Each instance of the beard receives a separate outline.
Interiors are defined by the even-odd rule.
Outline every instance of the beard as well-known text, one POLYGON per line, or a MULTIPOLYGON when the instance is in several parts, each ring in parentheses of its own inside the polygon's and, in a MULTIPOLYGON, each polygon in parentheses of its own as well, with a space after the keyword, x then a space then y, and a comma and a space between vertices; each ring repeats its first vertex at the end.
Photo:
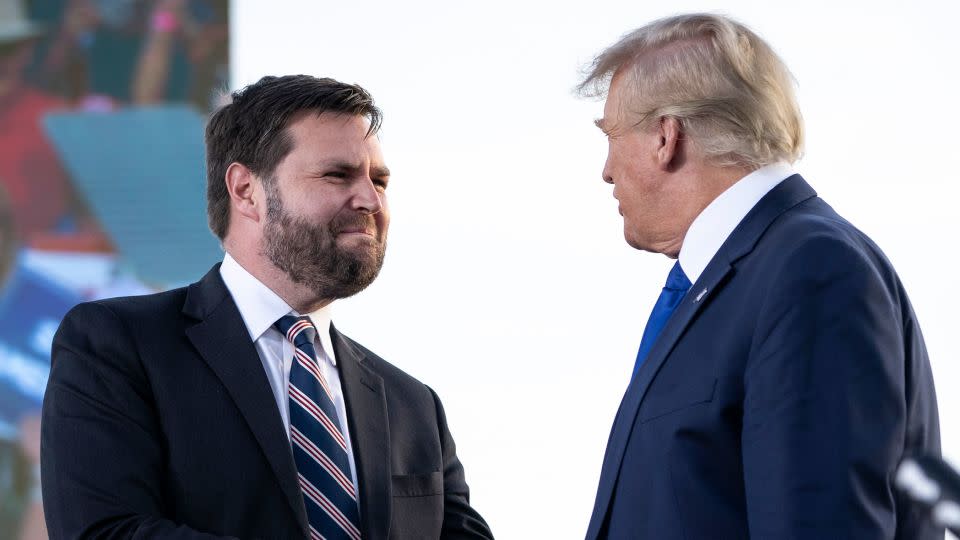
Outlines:
POLYGON ((324 225, 318 225, 286 211, 276 189, 267 189, 267 215, 264 230, 263 249, 266 256, 275 266, 285 272, 293 282, 307 287, 320 298, 327 299, 347 298, 365 289, 377 276, 383 264, 386 246, 385 235, 377 226, 372 214, 356 214, 339 217, 324 225), (335 242, 339 231, 356 227, 375 231, 376 236, 369 246, 361 246, 351 250, 342 249, 335 242))

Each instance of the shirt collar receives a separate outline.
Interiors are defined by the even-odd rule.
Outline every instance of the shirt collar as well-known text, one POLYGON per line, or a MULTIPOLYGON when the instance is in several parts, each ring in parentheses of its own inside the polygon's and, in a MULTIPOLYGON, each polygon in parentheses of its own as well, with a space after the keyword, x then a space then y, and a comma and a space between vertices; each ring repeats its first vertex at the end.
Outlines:
POLYGON ((318 331, 318 337, 322 346, 323 352, 334 366, 337 365, 330 332, 332 311, 332 302, 319 309, 308 314, 308 316, 315 327, 318 331))
MULTIPOLYGON (((256 342, 263 334, 273 327, 274 323, 285 315, 301 316, 298 312, 292 308, 272 290, 247 271, 227 252, 220 269, 221 276, 236 304, 252 341, 256 342)), ((331 325, 332 303, 307 315, 318 330, 318 336, 325 352, 332 363, 336 365, 329 329, 331 325)))
POLYGON ((679 256, 679 261, 682 269, 691 283, 695 283, 728 237, 755 205, 773 188, 794 173, 792 166, 784 161, 758 168, 736 182, 710 203, 695 219, 686 233, 679 256))

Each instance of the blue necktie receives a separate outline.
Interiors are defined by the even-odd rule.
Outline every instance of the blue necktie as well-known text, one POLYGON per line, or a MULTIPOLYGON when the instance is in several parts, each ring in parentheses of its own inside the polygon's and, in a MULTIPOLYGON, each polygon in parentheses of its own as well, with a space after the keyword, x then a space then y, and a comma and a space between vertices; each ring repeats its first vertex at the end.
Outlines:
POLYGON ((692 285, 688 278, 683 272, 678 261, 674 265, 667 277, 666 283, 652 311, 645 328, 637 355, 633 374, 634 378, 651 350, 656 340, 674 311, 692 285))
POLYGON ((317 330, 308 317, 283 316, 274 326, 296 347, 288 383, 290 418, 290 438, 309 523, 311 540, 360 540, 358 504, 350 469, 346 443, 329 387, 319 367, 313 341, 317 330))

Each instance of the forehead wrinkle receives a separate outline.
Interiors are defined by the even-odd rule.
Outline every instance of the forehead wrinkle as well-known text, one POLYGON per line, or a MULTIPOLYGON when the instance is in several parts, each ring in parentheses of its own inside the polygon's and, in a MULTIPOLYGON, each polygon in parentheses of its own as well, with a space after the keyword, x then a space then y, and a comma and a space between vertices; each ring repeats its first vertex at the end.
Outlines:
POLYGON ((621 133, 622 133, 622 122, 617 122, 611 121, 605 118, 594 120, 595 125, 608 137, 614 137, 621 133))

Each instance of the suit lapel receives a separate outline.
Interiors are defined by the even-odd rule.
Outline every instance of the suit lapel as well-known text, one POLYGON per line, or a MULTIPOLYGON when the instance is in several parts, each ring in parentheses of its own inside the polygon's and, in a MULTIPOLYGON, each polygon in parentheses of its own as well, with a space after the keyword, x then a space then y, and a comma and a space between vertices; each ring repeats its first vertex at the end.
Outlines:
POLYGON ((735 262, 750 252, 764 232, 783 212, 816 195, 812 188, 798 175, 793 175, 771 190, 745 217, 722 246, 672 315, 656 341, 647 358, 626 391, 615 419, 604 457, 595 505, 587 535, 588 539, 598 538, 615 488, 626 447, 635 424, 637 412, 654 378, 687 328, 715 294, 732 276, 735 262))
POLYGON ((201 356, 220 380, 234 401, 249 426, 276 476, 279 485, 305 535, 307 531, 307 519, 292 453, 273 394, 263 370, 262 364, 237 308, 220 276, 218 264, 199 282, 190 286, 183 310, 185 314, 200 320, 197 324, 186 329, 186 334, 201 356))
POLYGON ((707 293, 696 302, 694 291, 708 289, 708 294, 722 285, 730 270, 729 264, 725 267, 710 264, 717 267, 712 271, 706 271, 691 289, 671 316, 637 374, 628 386, 615 419, 606 450, 599 483, 596 502, 586 538, 597 538, 611 499, 618 477, 625 450, 633 428, 635 418, 644 397, 652 381, 680 337, 699 311, 707 302, 707 293))
POLYGON ((363 538, 387 538, 391 516, 391 487, 392 477, 390 455, 390 439, 383 379, 364 364, 366 354, 331 326, 331 334, 345 399, 353 451, 357 470, 360 502, 361 530, 363 538))

